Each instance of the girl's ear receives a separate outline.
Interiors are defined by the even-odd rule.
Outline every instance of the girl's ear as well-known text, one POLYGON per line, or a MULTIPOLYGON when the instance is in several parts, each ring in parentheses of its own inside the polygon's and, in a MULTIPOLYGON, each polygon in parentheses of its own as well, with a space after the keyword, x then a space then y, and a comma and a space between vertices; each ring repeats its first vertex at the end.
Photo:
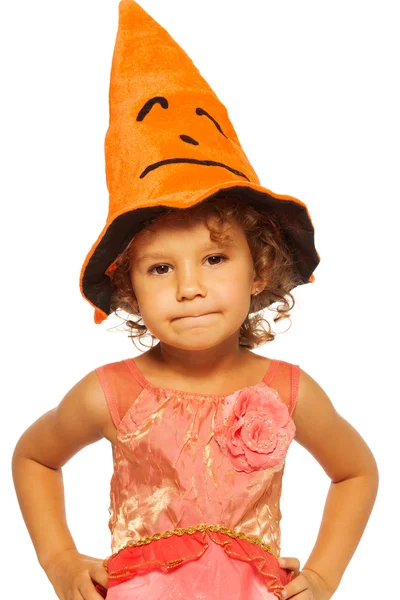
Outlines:
POLYGON ((133 290, 132 293, 132 295, 131 304, 135 311, 139 314, 141 314, 140 311, 139 303, 138 302, 135 294, 133 290))
POLYGON ((264 282, 263 282, 259 280, 254 280, 252 286, 251 296, 252 295, 258 295, 263 291, 265 287, 264 282))

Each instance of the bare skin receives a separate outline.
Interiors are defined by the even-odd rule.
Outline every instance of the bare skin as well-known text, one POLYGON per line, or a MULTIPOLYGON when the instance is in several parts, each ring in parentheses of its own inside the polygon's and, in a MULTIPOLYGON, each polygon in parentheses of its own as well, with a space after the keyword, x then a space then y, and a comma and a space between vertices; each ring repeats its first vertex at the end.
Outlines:
MULTIPOLYGON (((150 249, 161 257, 132 271, 132 281, 143 317, 150 330, 161 340, 159 345, 135 359, 138 367, 152 385, 207 394, 226 394, 261 381, 266 373, 271 360, 239 347, 239 330, 248 312, 251 295, 264 284, 256 279, 248 246, 242 232, 236 231, 234 245, 230 248, 206 250, 207 232, 204 227, 197 226, 189 232, 183 228, 159 230, 156 237, 143 238, 134 250, 136 257, 150 249), (203 308, 212 313, 207 319, 193 320, 203 308), (164 270, 164 262, 170 270, 164 270)), ((67 525, 61 469, 83 447, 105 438, 115 445, 116 432, 97 373, 93 370, 75 384, 56 407, 44 414, 25 431, 18 442, 13 455, 13 475, 20 507, 39 560, 60 600, 100 600, 93 582, 107 586, 107 574, 101 559, 79 554, 67 525)), ((339 585, 342 576, 359 542, 373 507, 378 488, 378 473, 375 460, 367 444, 353 427, 338 414, 326 393, 312 377, 300 368, 298 397, 292 417, 296 427, 295 440, 317 460, 331 481, 320 529, 315 545, 301 572, 298 558, 288 558, 288 567, 295 571, 296 577, 284 587, 288 598, 299 600, 329 600, 339 585)), ((131 399, 127 397, 125 409, 129 409, 131 399)))
MULTIPOLYGON (((107 575, 100 558, 86 557, 78 552, 65 522, 63 493, 60 480, 61 468, 82 448, 105 437, 114 444, 116 433, 97 374, 93 371, 80 380, 66 395, 57 407, 46 413, 28 428, 17 444, 13 459, 14 480, 22 511, 41 564, 55 588, 59 598, 63 600, 71 599, 73 591, 80 590, 77 598, 96 600, 101 596, 94 590, 93 580, 106 586, 107 575), (56 531, 58 535, 49 537, 47 531, 56 531), (39 509, 42 515, 39 523, 37 516, 39 509)), ((335 411, 326 393, 306 372, 300 369, 299 393, 293 417, 296 427, 295 440, 312 453, 331 480, 334 487, 315 548, 302 572, 286 586, 289 598, 295 596, 301 600, 325 600, 331 597, 347 564, 358 543, 375 499, 377 483, 376 465, 368 446, 354 428, 335 411), (345 526, 336 531, 335 518, 340 518, 345 526), (342 543, 347 534, 347 544, 342 543), (350 502, 350 498, 355 498, 356 502, 350 502)), ((253 354, 253 367, 259 369, 253 381, 237 378, 233 387, 238 388, 259 381, 268 366, 268 359, 261 359, 253 354)), ((220 391, 232 391, 232 382, 225 382, 220 391)), ((289 567, 298 569, 299 561, 291 557, 289 567)), ((142 357, 141 367, 150 366, 149 357, 142 357)), ((185 388, 182 381, 175 381, 185 388)))

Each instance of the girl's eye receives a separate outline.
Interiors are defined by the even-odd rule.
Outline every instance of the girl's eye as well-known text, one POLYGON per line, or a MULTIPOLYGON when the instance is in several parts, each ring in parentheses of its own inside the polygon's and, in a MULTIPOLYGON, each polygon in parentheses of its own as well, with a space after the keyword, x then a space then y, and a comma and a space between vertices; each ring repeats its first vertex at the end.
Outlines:
MULTIPOLYGON (((169 265, 159 264, 160 265, 156 265, 149 269, 149 273, 157 275, 161 275, 166 274, 166 271, 160 273, 160 272, 153 273, 154 270, 164 268, 169 268, 169 265)), ((205 260, 220 259, 226 260, 226 257, 223 255, 213 255, 209 257, 205 260)), ((222 263, 220 262, 211 262, 212 267, 214 265, 216 266, 222 263)))
MULTIPOLYGON (((169 268, 169 266, 168 265, 164 265, 160 264, 162 265, 157 265, 149 269, 149 273, 153 274, 153 272, 156 268, 157 269, 164 267, 169 268)), ((165 272, 161 273, 156 273, 154 274, 160 275, 165 274, 165 272)))
MULTIPOLYGON (((206 260, 218 258, 216 259, 226 259, 226 257, 222 255, 215 255, 208 257, 206 260)), ((211 264, 217 265, 215 264, 221 264, 220 262, 216 263, 215 262, 211 264)))

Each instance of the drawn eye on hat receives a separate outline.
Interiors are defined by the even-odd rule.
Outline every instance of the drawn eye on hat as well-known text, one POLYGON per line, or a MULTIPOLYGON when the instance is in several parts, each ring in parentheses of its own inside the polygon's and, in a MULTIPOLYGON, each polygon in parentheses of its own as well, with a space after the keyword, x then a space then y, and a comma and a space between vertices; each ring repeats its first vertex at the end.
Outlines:
MULTIPOLYGON (((251 181, 244 173, 225 164, 214 160, 202 160, 194 158, 186 158, 176 157, 162 160, 147 166, 140 175, 140 179, 144 178, 147 174, 163 165, 175 163, 189 163, 208 166, 216 166, 224 168, 233 173, 244 178, 248 181, 251 181)), ((157 96, 148 100, 143 106, 139 112, 136 119, 137 122, 142 122, 149 113, 155 104, 159 104, 164 110, 168 109, 169 105, 168 100, 162 96, 157 96)), ((227 139, 228 138, 217 121, 204 109, 198 106, 195 110, 196 115, 201 116, 206 116, 215 126, 220 133, 227 139)), ((201 144, 189 135, 181 134, 180 137, 183 142, 197 146, 201 144)))

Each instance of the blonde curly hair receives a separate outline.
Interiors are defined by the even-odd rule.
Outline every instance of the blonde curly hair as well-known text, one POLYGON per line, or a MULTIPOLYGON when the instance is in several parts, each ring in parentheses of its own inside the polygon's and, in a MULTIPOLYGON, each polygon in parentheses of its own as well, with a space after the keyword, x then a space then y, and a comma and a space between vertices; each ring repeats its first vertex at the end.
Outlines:
MULTIPOLYGON (((270 323, 259 313, 263 308, 277 302, 282 303, 273 309, 278 314, 273 319, 274 323, 284 319, 290 319, 289 312, 295 305, 295 300, 290 291, 301 283, 294 268, 293 256, 283 238, 278 222, 274 217, 241 200, 237 195, 225 195, 222 191, 211 199, 185 209, 162 208, 156 217, 143 224, 142 233, 153 224, 172 218, 190 223, 199 218, 209 228, 211 241, 222 242, 228 238, 231 224, 235 222, 243 229, 249 246, 257 279, 266 283, 266 287, 257 295, 251 297, 249 312, 240 329, 238 344, 251 349, 273 340, 277 334, 272 331, 270 323)), ((111 276, 111 286, 112 290, 110 307, 123 321, 134 344, 137 337, 143 347, 142 338, 150 334, 153 346, 156 339, 141 320, 141 315, 134 307, 136 300, 130 277, 131 261, 131 247, 134 237, 117 259, 111 276), (129 313, 127 319, 120 315, 119 310, 129 313), (132 316, 139 318, 133 321, 132 316)))

